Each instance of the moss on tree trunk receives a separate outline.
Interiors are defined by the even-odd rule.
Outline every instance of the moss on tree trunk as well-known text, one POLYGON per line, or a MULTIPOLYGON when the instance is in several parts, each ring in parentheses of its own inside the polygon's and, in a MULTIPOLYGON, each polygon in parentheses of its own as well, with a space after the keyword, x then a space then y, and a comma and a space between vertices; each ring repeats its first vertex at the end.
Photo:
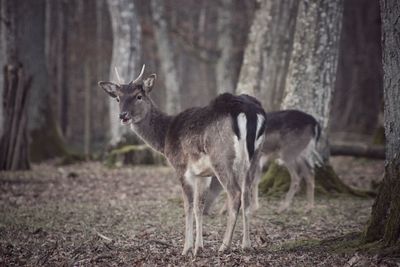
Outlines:
MULTIPOLYGON (((362 197, 366 197, 375 195, 371 192, 354 189, 343 183, 330 165, 324 165, 315 169, 315 190, 316 194, 324 195, 347 194, 362 197)), ((260 193, 267 196, 279 196, 284 194, 288 191, 290 183, 290 175, 286 168, 274 162, 269 166, 268 170, 261 179, 259 186, 260 193)), ((300 193, 304 192, 302 182, 300 193)))

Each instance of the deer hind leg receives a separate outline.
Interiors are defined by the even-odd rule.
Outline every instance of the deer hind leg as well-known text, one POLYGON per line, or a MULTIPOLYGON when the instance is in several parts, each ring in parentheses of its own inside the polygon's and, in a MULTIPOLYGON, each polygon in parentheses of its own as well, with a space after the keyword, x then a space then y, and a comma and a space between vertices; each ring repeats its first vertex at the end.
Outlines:
POLYGON ((254 175, 254 179, 252 183, 251 192, 252 201, 250 205, 251 212, 255 212, 259 207, 259 201, 258 194, 259 196, 258 189, 258 185, 261 179, 263 167, 268 162, 269 156, 265 154, 264 154, 252 161, 252 166, 250 172, 251 170, 253 177, 254 175))
POLYGON ((203 236, 202 232, 203 214, 205 203, 205 197, 207 193, 207 189, 209 186, 211 182, 212 177, 196 177, 195 179, 194 202, 194 212, 196 223, 196 239, 195 244, 194 255, 197 255, 203 247, 203 236))
POLYGON ((306 191, 307 201, 306 212, 308 212, 312 210, 314 206, 315 183, 315 177, 314 170, 313 166, 310 166, 308 162, 304 159, 302 159, 299 164, 302 177, 304 178, 306 185, 306 191))
POLYGON ((209 189, 205 197, 204 211, 204 215, 209 215, 212 207, 218 196, 221 192, 223 189, 223 188, 219 181, 217 177, 213 176, 211 179, 211 183, 210 184, 209 189))
POLYGON ((221 184, 224 188, 227 194, 227 225, 222 244, 219 249, 219 252, 224 252, 230 247, 232 239, 233 233, 236 223, 241 204, 241 192, 240 187, 234 174, 225 164, 221 164, 217 163, 214 167, 214 170, 221 184))
POLYGON ((252 184, 253 180, 253 174, 250 170, 245 177, 242 186, 242 195, 241 193, 242 198, 241 200, 242 206, 243 228, 242 250, 243 249, 247 249, 251 247, 250 236, 249 226, 250 222, 250 218, 252 210, 252 205, 254 200, 252 195, 254 189, 252 184))
POLYGON ((182 255, 186 255, 190 252, 192 251, 193 245, 193 196, 194 190, 193 186, 185 181, 182 184, 183 199, 184 203, 185 217, 185 240, 182 255))
POLYGON ((289 190, 286 195, 284 200, 281 204, 278 210, 279 213, 284 211, 288 209, 290 206, 292 202, 294 195, 299 191, 300 187, 300 178, 297 172, 296 167, 297 167, 295 161, 291 161, 289 162, 285 162, 285 164, 289 172, 291 179, 289 190))

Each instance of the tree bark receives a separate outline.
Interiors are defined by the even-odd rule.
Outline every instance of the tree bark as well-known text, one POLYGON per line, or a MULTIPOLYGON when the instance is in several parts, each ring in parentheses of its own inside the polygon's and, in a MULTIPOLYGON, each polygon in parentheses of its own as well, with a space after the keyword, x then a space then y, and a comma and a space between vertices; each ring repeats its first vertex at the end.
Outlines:
POLYGON ((339 41, 343 5, 341 0, 336 0, 332 1, 326 0, 321 1, 305 0, 301 0, 299 6, 299 13, 297 19, 296 31, 294 39, 293 51, 286 82, 285 96, 282 105, 282 109, 300 109, 314 116, 320 124, 322 129, 320 144, 318 149, 323 159, 327 164, 329 157, 329 149, 327 137, 331 104, 331 98, 333 94, 336 75, 338 57, 339 41))
POLYGON ((298 5, 298 1, 286 0, 280 0, 270 1, 262 0, 254 18, 246 50, 239 80, 238 89, 238 93, 248 92, 257 96, 261 101, 266 111, 271 111, 279 109, 281 104, 293 45, 293 41, 298 5))
POLYGON ((296 16, 298 11, 299 1, 285 0, 273 1, 271 12, 271 28, 267 34, 263 45, 262 58, 263 63, 260 84, 260 98, 266 111, 273 111, 279 109, 283 99, 287 74, 293 46, 294 34, 296 26, 296 16))
MULTIPOLYGON (((327 139, 331 101, 335 82, 342 14, 342 0, 323 0, 319 1, 309 0, 301 0, 299 4, 293 48, 286 81, 285 95, 282 105, 282 109, 297 109, 302 110, 314 116, 321 125, 321 135, 317 149, 323 160, 322 166, 317 166, 315 172, 316 190, 325 193, 346 193, 359 196, 368 196, 369 192, 362 192, 348 187, 341 181, 329 164, 330 151, 327 139)), ((269 194, 273 193, 275 185, 279 185, 278 189, 282 191, 288 188, 287 171, 277 167, 274 162, 262 179, 260 186, 260 191, 269 194)))
POLYGON ((218 22, 217 26, 218 28, 218 35, 217 46, 220 53, 216 68, 217 93, 220 94, 226 92, 234 93, 235 87, 234 71, 232 67, 233 63, 234 44, 233 35, 233 29, 234 25, 233 16, 233 0, 221 0, 220 4, 218 7, 218 22))
POLYGON ((386 155, 385 176, 372 209, 371 217, 365 235, 365 241, 369 242, 381 240, 384 246, 392 246, 400 244, 400 151, 400 105, 400 50, 398 49, 400 46, 400 25, 399 21, 400 7, 400 3, 396 0, 381 0, 382 33, 383 63, 384 76, 383 81, 384 85, 385 119, 386 155))
POLYGON ((154 26, 155 37, 156 41, 157 49, 162 71, 164 75, 165 79, 166 101, 166 111, 170 114, 175 114, 181 110, 180 83, 177 70, 176 65, 174 61, 174 50, 172 46, 172 42, 169 39, 168 33, 169 33, 167 20, 166 19, 166 5, 165 1, 151 0, 151 9, 154 26))
MULTIPOLYGON (((127 83, 134 79, 139 73, 140 69, 139 65, 141 53, 141 26, 137 15, 136 8, 133 0, 107 0, 111 18, 113 33, 113 46, 112 59, 110 73, 110 80, 114 81, 118 81, 115 72, 116 67, 123 82, 127 83)), ((121 126, 118 118, 119 110, 118 104, 115 100, 110 98, 109 101, 110 125, 110 134, 111 136, 110 145, 114 146, 115 145, 123 140, 124 135, 128 133, 129 129, 130 128, 121 126)))
POLYGON ((245 93, 259 98, 261 74, 262 58, 262 47, 265 40, 265 36, 271 26, 269 14, 272 7, 272 2, 270 1, 264 0, 259 2, 259 6, 255 13, 253 22, 250 31, 241 69, 237 86, 236 91, 239 95, 245 93))

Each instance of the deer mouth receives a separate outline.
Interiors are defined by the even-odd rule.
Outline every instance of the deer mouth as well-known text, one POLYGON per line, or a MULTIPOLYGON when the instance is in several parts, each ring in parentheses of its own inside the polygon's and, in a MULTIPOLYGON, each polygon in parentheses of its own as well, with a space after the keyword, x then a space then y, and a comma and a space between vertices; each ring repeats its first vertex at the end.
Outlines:
POLYGON ((131 118, 123 118, 125 119, 121 119, 121 123, 122 125, 126 125, 131 123, 131 118))

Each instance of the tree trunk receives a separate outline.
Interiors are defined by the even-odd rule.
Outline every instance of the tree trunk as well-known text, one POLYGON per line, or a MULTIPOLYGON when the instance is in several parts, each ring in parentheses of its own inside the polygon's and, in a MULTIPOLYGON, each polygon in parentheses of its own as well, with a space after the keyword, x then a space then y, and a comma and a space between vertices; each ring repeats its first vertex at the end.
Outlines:
POLYGON ((288 76, 286 82, 285 96, 282 105, 282 109, 300 109, 314 116, 320 124, 322 129, 319 151, 325 162, 328 162, 329 156, 329 148, 327 140, 327 130, 328 130, 331 99, 334 89, 338 57, 339 39, 341 27, 342 9, 342 0, 327 1, 329 0, 320 1, 302 0, 300 3, 293 49, 288 76))
MULTIPOLYGON (((141 53, 141 26, 137 14, 135 5, 133 0, 107 0, 111 18, 113 33, 113 46, 112 59, 110 73, 110 80, 114 81, 118 81, 115 72, 116 67, 123 82, 127 83, 134 79, 139 73, 140 68, 139 65, 141 53)), ((110 145, 113 146, 122 141, 125 134, 129 133, 129 128, 121 126, 118 118, 119 110, 118 104, 115 100, 110 98, 109 101, 109 105, 111 137, 110 145)))
POLYGON ((381 0, 382 36, 384 81, 385 119, 386 151, 386 162, 384 179, 380 188, 379 193, 372 208, 371 218, 366 231, 365 237, 365 241, 370 242, 378 240, 382 240, 383 246, 392 246, 400 243, 400 173, 400 138, 400 105, 400 50, 398 49, 400 46, 400 26, 399 22, 400 4, 397 0, 381 0))
MULTIPOLYGON (((342 10, 342 0, 326 0, 320 1, 306 0, 302 0, 299 4, 293 48, 288 74, 286 81, 285 96, 282 105, 282 109, 298 109, 306 112, 314 116, 321 125, 321 136, 317 148, 324 162, 322 166, 316 168, 315 172, 316 188, 320 187, 322 192, 329 192, 349 193, 363 196, 367 194, 348 188, 337 176, 329 164, 329 147, 327 135, 328 131, 330 109, 331 99, 334 89, 338 56, 339 38, 341 26, 342 10)), ((276 173, 277 166, 271 166, 270 171, 275 170, 274 176, 268 171, 261 181, 262 191, 270 193, 269 187, 264 185, 275 184, 279 184, 281 188, 285 187, 286 182, 280 180, 287 175, 283 172, 276 173)))
POLYGON ((255 16, 249 37, 249 41, 245 51, 244 62, 242 66, 238 87, 238 92, 250 92, 254 90, 255 95, 260 99, 263 104, 264 108, 268 111, 276 110, 280 108, 284 90, 293 43, 294 32, 296 23, 296 18, 298 6, 298 1, 284 0, 280 0, 270 1, 262 0, 255 16))
POLYGON ((181 110, 180 85, 176 65, 174 61, 174 50, 172 46, 172 43, 169 39, 168 33, 169 33, 167 20, 166 19, 166 2, 164 1, 151 0, 151 8, 152 16, 154 24, 155 40, 156 38, 157 49, 162 71, 164 75, 165 80, 166 100, 166 111, 170 114, 175 114, 181 110))
POLYGON ((273 111, 279 109, 282 101, 285 88, 286 79, 293 46, 294 34, 296 26, 296 16, 298 11, 299 1, 285 0, 273 1, 271 12, 271 28, 267 34, 263 45, 262 58, 263 63, 260 84, 260 98, 266 111, 273 111))
POLYGON ((237 86, 236 91, 239 94, 245 93, 259 98, 260 88, 260 84, 262 69, 262 50, 265 40, 265 36, 271 27, 269 14, 272 7, 272 2, 270 1, 264 0, 259 3, 260 5, 255 13, 253 22, 250 31, 246 48, 237 86))
POLYGON ((232 69, 233 61, 234 46, 233 35, 233 6, 234 4, 232 0, 221 0, 220 4, 218 7, 218 22, 217 26, 218 30, 218 35, 217 46, 220 53, 216 68, 217 93, 220 94, 226 92, 234 93, 235 87, 234 70, 232 69))
POLYGON ((341 36, 337 78, 336 80, 331 112, 330 130, 338 138, 345 138, 349 141, 356 141, 360 140, 360 136, 372 137, 376 132, 378 124, 378 118, 383 101, 382 97, 383 93, 382 76, 381 33, 379 1, 375 0, 371 1, 357 0, 347 0, 344 2, 343 25, 343 30, 341 36), (349 137, 349 133, 352 133, 353 138, 349 137))
POLYGON ((27 78, 20 61, 21 57, 17 46, 17 42, 21 25, 18 25, 18 4, 14 1, 3 0, 1 3, 1 38, 2 50, 1 52, 4 57, 2 61, 4 71, 1 76, 3 80, 2 88, 0 97, 2 108, 2 116, 4 116, 1 126, 0 147, 0 170, 24 170, 30 168, 29 159, 29 152, 28 131, 27 127, 28 123, 28 114, 27 110, 29 101, 29 94, 28 92, 31 88, 31 77, 27 78))

